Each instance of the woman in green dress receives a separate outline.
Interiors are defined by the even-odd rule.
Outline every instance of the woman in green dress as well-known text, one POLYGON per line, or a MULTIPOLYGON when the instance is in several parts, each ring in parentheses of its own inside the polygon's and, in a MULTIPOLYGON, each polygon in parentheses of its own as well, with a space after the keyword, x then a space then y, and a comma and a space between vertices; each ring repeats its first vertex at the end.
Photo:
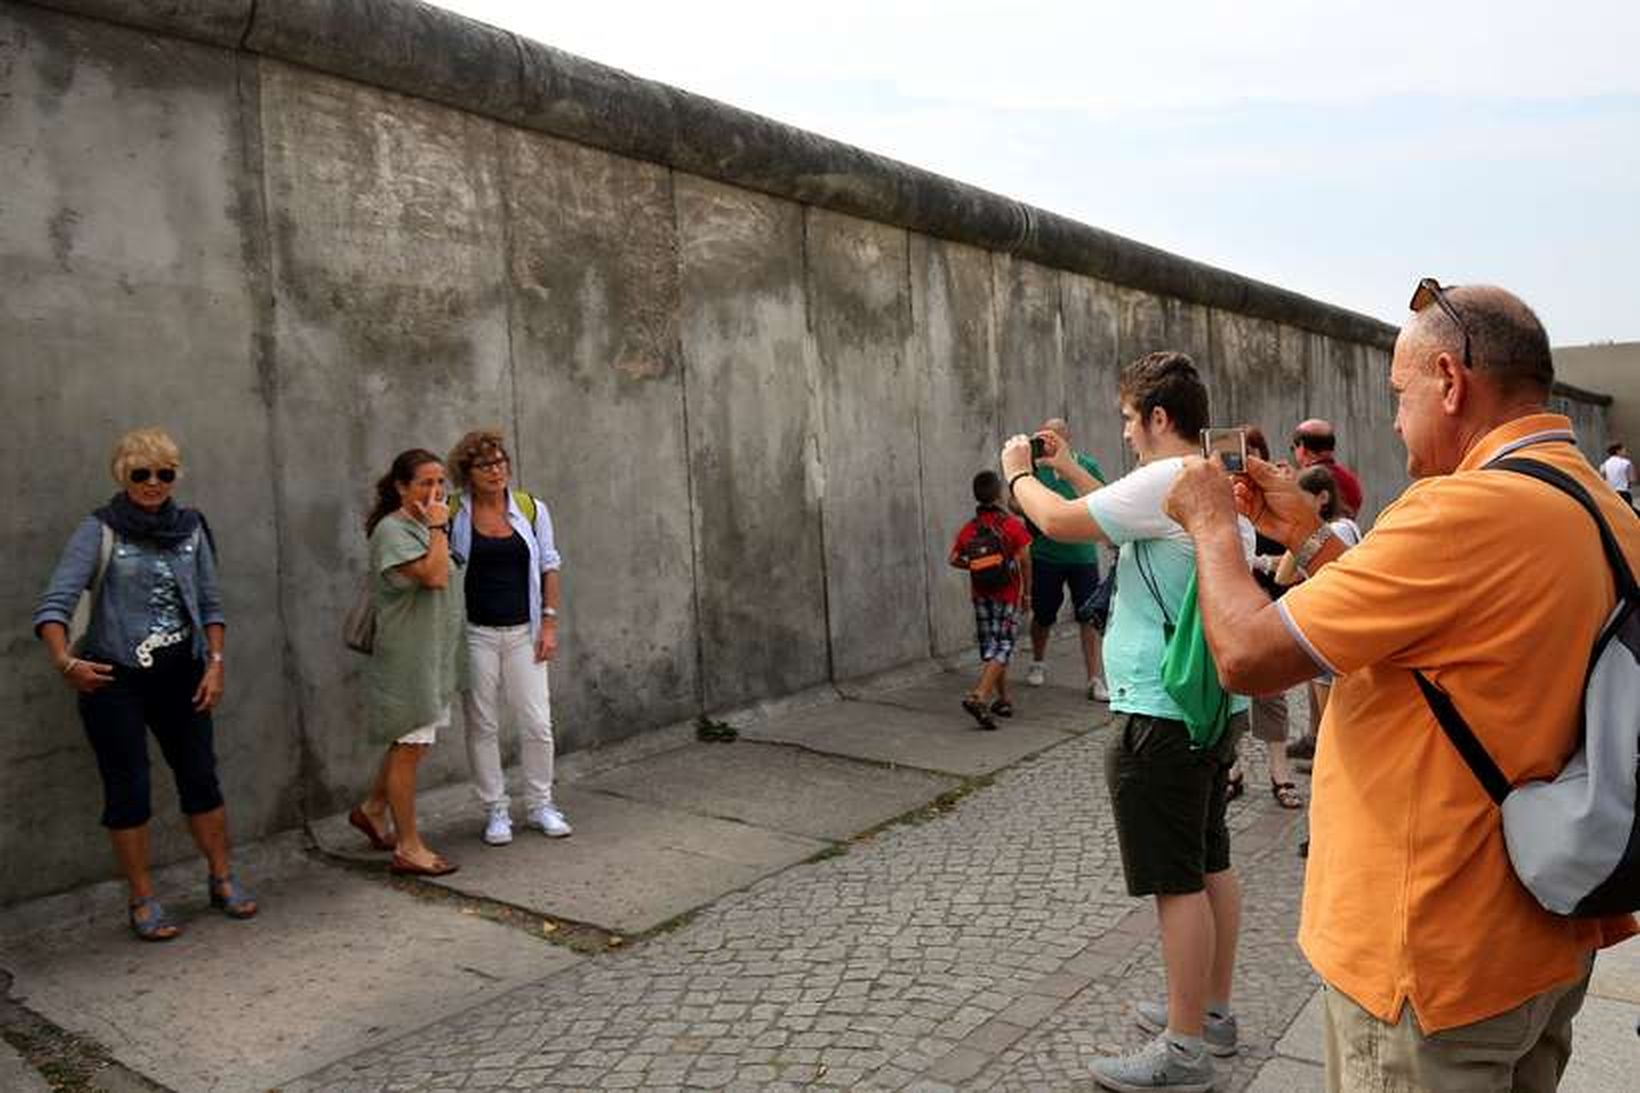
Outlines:
POLYGON ((453 873, 458 867, 429 848, 419 837, 415 814, 416 771, 426 750, 451 723, 452 707, 465 663, 462 560, 451 554, 445 468, 439 457, 422 448, 401 452, 376 487, 376 503, 366 522, 375 595, 376 623, 374 646, 366 673, 369 730, 374 740, 388 747, 367 800, 353 810, 348 819, 379 849, 393 849, 392 872, 436 876, 453 873))

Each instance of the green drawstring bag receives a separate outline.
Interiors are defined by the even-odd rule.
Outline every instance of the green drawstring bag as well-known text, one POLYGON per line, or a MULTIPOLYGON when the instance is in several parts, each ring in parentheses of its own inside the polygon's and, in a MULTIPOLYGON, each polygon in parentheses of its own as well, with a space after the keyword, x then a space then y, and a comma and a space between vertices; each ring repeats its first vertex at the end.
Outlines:
POLYGON ((1230 695, 1222 685, 1202 626, 1198 602, 1196 573, 1192 571, 1181 603, 1177 623, 1170 615, 1153 578, 1142 561, 1148 542, 1141 542, 1135 557, 1136 565, 1163 617, 1165 645, 1161 666, 1161 681, 1164 690, 1180 709, 1194 748, 1210 748, 1218 742, 1229 720, 1230 695))

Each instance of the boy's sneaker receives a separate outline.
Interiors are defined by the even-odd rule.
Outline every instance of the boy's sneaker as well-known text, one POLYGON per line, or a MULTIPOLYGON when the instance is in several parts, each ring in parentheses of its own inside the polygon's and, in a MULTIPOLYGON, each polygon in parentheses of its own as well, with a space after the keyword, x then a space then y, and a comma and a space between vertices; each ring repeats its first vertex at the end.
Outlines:
POLYGON ((510 816, 506 805, 494 805, 489 810, 483 834, 483 840, 487 845, 497 846, 509 844, 513 837, 510 816))
POLYGON ((1124 1056, 1096 1058, 1091 1067, 1094 1079, 1102 1087, 1124 1093, 1143 1093, 1150 1090, 1172 1090, 1181 1093, 1208 1093, 1214 1084, 1214 1070, 1211 1056, 1203 1050, 1193 1058, 1171 1043, 1164 1034, 1158 1036, 1139 1051, 1124 1056))
POLYGON ((529 826, 540 830, 547 836, 557 838, 571 835, 573 830, 560 811, 552 805, 543 805, 530 810, 529 815, 529 826))
POLYGON ((1106 681, 1101 677, 1097 677, 1089 683, 1087 690, 1087 698, 1091 701, 1108 702, 1111 696, 1106 681))
MULTIPOLYGON (((1235 1055, 1238 1050, 1238 1024, 1234 1014, 1220 1018, 1206 1013, 1203 1026, 1203 1039, 1206 1050, 1215 1056, 1224 1057, 1235 1055)), ((1168 1011, 1166 1002, 1138 1002, 1134 1008, 1136 1024, 1145 1031, 1159 1034, 1166 1030, 1168 1011)))
POLYGON ((1045 684, 1045 664, 1041 661, 1033 661, 1029 666, 1026 676, 1026 683, 1036 688, 1045 684))

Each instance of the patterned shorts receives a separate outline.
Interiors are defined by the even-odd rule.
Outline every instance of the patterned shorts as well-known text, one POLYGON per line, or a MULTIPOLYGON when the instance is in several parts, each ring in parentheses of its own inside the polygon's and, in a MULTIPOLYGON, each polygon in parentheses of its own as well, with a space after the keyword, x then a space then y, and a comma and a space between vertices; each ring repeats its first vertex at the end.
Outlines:
POLYGON ((975 616, 977 641, 981 660, 1008 664, 1014 648, 1018 623, 1018 611, 1016 605, 993 599, 975 599, 973 603, 975 616))

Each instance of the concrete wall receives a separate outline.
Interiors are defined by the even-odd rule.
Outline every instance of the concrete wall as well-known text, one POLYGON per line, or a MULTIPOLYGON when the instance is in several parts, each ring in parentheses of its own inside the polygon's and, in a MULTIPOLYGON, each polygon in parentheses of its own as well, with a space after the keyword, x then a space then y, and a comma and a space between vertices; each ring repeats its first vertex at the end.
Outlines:
MULTIPOLYGON (((1008 435, 1058 414, 1109 471, 1124 469, 1115 384, 1121 363, 1161 346, 1194 353, 1213 384, 1216 420, 1259 423, 1279 442, 1302 416, 1331 417, 1377 511, 1405 483, 1387 399, 1388 326, 1177 257, 412 3, 378 0, 60 1, 0 6, 0 389, 17 504, 0 534, 11 564, 0 584, 7 629, 0 698, 14 714, 0 745, 0 904, 107 876, 95 771, 70 701, 24 624, 71 526, 112 489, 104 467, 109 444, 125 428, 162 422, 185 447, 184 501, 204 507, 219 535, 230 624, 229 692, 217 722, 223 777, 238 837, 257 837, 345 807, 366 785, 378 753, 360 737, 359 659, 341 648, 337 629, 362 567, 368 486, 402 447, 446 449, 465 428, 496 423, 512 436, 520 478, 552 507, 566 561, 563 656, 553 676, 560 747, 588 748, 684 718, 961 650, 972 640, 965 584, 944 562, 950 536, 971 511, 969 480, 1008 435)), ((428 783, 463 776, 461 748, 446 744, 425 769, 428 783)), ((161 859, 187 852, 170 822, 157 825, 161 859)), ((174 816, 169 782, 156 777, 158 816, 174 816)))
MULTIPOLYGON (((1631 452, 1640 447, 1640 342, 1628 342, 1558 347, 1553 350, 1557 378, 1580 389, 1610 397, 1604 415, 1605 435, 1597 439, 1586 437, 1584 447, 1598 461, 1605 459, 1605 443, 1621 441, 1629 445, 1631 452)), ((1598 404, 1598 399, 1585 399, 1586 403, 1598 404)))

